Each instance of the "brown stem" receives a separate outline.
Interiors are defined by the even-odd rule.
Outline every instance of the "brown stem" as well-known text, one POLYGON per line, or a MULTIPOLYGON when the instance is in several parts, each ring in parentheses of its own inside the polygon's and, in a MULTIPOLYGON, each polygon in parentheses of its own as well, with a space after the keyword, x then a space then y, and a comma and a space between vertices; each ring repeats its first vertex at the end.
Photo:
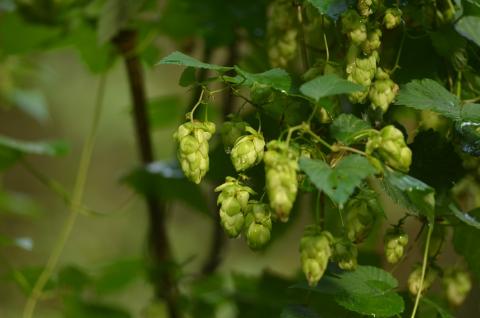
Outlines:
MULTIPOLYGON (((169 243, 166 230, 166 222, 165 218, 166 210, 166 203, 154 197, 147 196, 145 199, 148 209, 150 226, 148 235, 149 243, 154 264, 154 275, 152 275, 152 280, 154 285, 156 297, 161 298, 165 300, 168 308, 169 316, 172 318, 180 317, 179 309, 177 303, 178 293, 175 281, 170 269, 173 262, 169 243)), ((133 104, 133 116, 139 153, 142 163, 146 165, 154 161, 154 157, 147 113, 147 107, 143 71, 138 55, 134 52, 137 42, 137 33, 134 31, 121 31, 114 39, 113 42, 118 48, 124 59, 128 78, 131 96, 133 104)))
MULTIPOLYGON (((226 240, 223 230, 220 225, 220 218, 216 206, 216 197, 212 195, 213 201, 211 204, 214 215, 213 235, 208 256, 202 268, 202 274, 207 275, 214 272, 221 262, 221 256, 226 240)), ((223 100, 222 111, 222 115, 224 122, 226 119, 228 114, 232 113, 234 104, 234 99, 235 97, 232 91, 227 89, 223 100)), ((229 46, 228 61, 227 59, 226 65, 231 66, 235 65, 238 60, 238 46, 236 41, 229 46)))

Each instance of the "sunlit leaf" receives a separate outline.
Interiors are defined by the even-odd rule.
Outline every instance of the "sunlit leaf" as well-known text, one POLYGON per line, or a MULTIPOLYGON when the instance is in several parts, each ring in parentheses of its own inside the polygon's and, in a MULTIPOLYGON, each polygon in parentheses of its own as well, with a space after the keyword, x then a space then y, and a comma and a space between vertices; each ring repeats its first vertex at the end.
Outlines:
POLYGON ((324 97, 335 95, 351 93, 357 91, 364 89, 359 85, 342 78, 337 75, 333 74, 326 75, 320 76, 300 86, 300 90, 304 95, 309 97, 316 101, 324 97))
POLYGON ((160 60, 156 65, 177 65, 196 68, 203 68, 221 72, 227 71, 233 69, 233 67, 228 67, 211 64, 202 62, 192 57, 177 51, 176 51, 160 60))

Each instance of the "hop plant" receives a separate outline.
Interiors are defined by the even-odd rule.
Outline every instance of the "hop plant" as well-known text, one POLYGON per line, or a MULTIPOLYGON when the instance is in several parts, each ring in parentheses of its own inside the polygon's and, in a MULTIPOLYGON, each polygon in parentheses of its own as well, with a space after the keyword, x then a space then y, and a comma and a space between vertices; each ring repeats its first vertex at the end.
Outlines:
POLYGON ((271 6, 271 16, 276 18, 269 19, 267 27, 268 49, 268 54, 271 65, 275 67, 286 67, 289 61, 294 58, 297 50, 297 34, 298 32, 295 26, 296 22, 296 15, 292 11, 293 7, 290 0, 275 0, 271 6))
POLYGON ((262 134, 256 131, 248 125, 245 129, 250 135, 243 136, 237 139, 232 149, 230 156, 231 156, 231 160, 237 172, 238 171, 243 171, 261 162, 264 154, 265 142, 262 134))
POLYGON ((363 53, 367 54, 371 54, 375 51, 376 51, 380 48, 381 44, 382 31, 380 29, 376 28, 368 33, 367 38, 362 44, 362 49, 363 53))
POLYGON ((333 251, 332 260, 336 262, 341 269, 350 271, 355 269, 357 266, 357 261, 358 251, 357 246, 350 241, 345 239, 336 239, 333 244, 333 251))
POLYGON ((250 201, 247 207, 245 219, 245 227, 244 231, 247 242, 250 248, 254 249, 254 250, 262 248, 270 239, 272 226, 270 208, 268 205, 261 202, 254 201, 250 201))
POLYGON ((208 142, 215 132, 215 124, 211 122, 189 121, 179 126, 174 136, 178 144, 178 148, 177 155, 183 171, 186 177, 198 185, 209 169, 209 146, 208 142))
POLYGON ((378 68, 375 76, 376 80, 371 87, 369 92, 369 96, 371 103, 373 109, 380 108, 382 112, 386 112, 389 106, 395 98, 399 90, 399 86, 391 80, 389 75, 384 71, 380 68, 378 68))
POLYGON ((346 11, 342 15, 341 19, 342 27, 342 32, 347 35, 350 40, 351 40, 353 44, 357 45, 361 45, 367 38, 367 28, 361 16, 354 10, 351 9, 346 11))
POLYGON ((232 118, 232 120, 224 122, 221 129, 221 135, 223 144, 226 150, 229 152, 237 140, 241 137, 245 130, 248 125, 246 122, 242 121, 238 118, 232 118))
POLYGON ((392 125, 390 125, 383 128, 377 136, 370 137, 366 145, 366 152, 369 154, 377 154, 387 165, 404 172, 408 172, 412 158, 412 153, 405 142, 402 132, 392 125))
POLYGON ((385 12, 383 23, 386 29, 393 29, 400 25, 402 17, 402 11, 398 8, 388 8, 385 12))
POLYGON ((267 150, 265 153, 264 158, 266 177, 266 188, 271 207, 280 221, 284 222, 288 221, 289 215, 296 197, 298 188, 297 172, 298 168, 297 155, 285 142, 274 140, 267 145, 267 150))
POLYGON ((388 262, 394 264, 398 262, 404 255, 405 249, 408 243, 408 235, 399 229, 394 229, 386 233, 384 240, 385 255, 388 262))
POLYGON ((313 228, 307 228, 300 242, 301 266, 304 273, 310 286, 315 286, 319 281, 325 272, 329 259, 332 254, 332 251, 330 245, 333 238, 328 231, 321 231, 315 227, 313 228))
MULTIPOLYGON (((422 268, 420 265, 416 265, 410 274, 407 281, 408 288, 411 294, 416 295, 420 292, 420 285, 422 273, 422 268)), ((427 268, 422 286, 421 293, 422 293, 429 289, 438 275, 438 270, 431 268, 427 268)))
POLYGON ((233 238, 238 236, 242 231, 245 221, 245 213, 247 208, 250 195, 256 193, 249 187, 244 185, 238 180, 232 177, 227 177, 225 183, 219 186, 215 190, 215 192, 221 192, 216 203, 220 205, 220 222, 227 235, 233 238))
POLYGON ((454 306, 460 306, 465 300, 472 287, 471 279, 469 275, 466 271, 460 269, 450 268, 445 271, 443 279, 443 284, 445 289, 446 297, 449 303, 454 306))
POLYGON ((270 86, 264 84, 260 84, 256 82, 255 82, 252 87, 250 93, 250 97, 253 103, 257 105, 261 105, 266 104, 273 101, 274 97, 274 92, 270 86))

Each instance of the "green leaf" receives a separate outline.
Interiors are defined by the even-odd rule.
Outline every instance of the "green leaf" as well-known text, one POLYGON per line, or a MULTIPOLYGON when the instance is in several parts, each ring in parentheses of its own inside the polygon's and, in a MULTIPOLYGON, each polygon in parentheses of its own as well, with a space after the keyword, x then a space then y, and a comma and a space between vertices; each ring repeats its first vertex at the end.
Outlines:
POLYGON ((336 277, 330 276, 324 277, 316 287, 308 289, 321 293, 333 294, 336 302, 347 309, 365 315, 371 315, 381 317, 390 317, 402 313, 404 309, 404 302, 401 296, 392 290, 398 287, 398 282, 391 274, 379 268, 370 266, 358 266, 356 270, 351 272, 343 272, 336 277))
POLYGON ((357 133, 363 130, 369 129, 372 127, 365 120, 360 119, 353 115, 349 114, 342 114, 335 118, 330 127, 330 132, 333 137, 346 145, 348 145, 354 141, 353 138, 357 133))
POLYGON ((150 127, 153 129, 164 128, 165 126, 177 124, 182 117, 184 109, 181 98, 175 95, 170 96, 163 96, 152 99, 148 101, 148 110, 150 123, 150 127))
POLYGON ((8 13, 6 14, 2 14, 0 21, 0 55, 5 55, 25 53, 37 49, 48 47, 54 40, 58 38, 60 31, 59 29, 36 24, 32 24, 24 20, 19 14, 13 13, 8 13))
POLYGON ((345 94, 355 92, 363 89, 363 87, 357 84, 353 83, 334 74, 320 76, 300 86, 300 90, 304 95, 309 97, 318 102, 321 98, 334 95, 345 94))
POLYGON ((192 67, 188 67, 186 68, 185 68, 181 75, 179 82, 179 85, 183 87, 187 87, 195 83, 196 83, 196 69, 192 67))
MULTIPOLYGON (((455 249, 458 254, 463 255, 468 265, 470 270, 476 275, 477 279, 480 279, 480 250, 478 247, 480 240, 480 230, 474 227, 467 225, 462 224, 455 227, 453 239, 453 244, 455 249)), ((474 215, 478 217, 480 215, 474 215)))
POLYGON ((475 209, 468 213, 463 212, 458 209, 454 204, 450 204, 449 207, 450 209, 457 218, 463 222, 480 230, 480 220, 478 220, 472 215, 480 215, 480 208, 475 209))
POLYGON ((258 73, 254 74, 245 71, 236 66, 235 65, 235 69, 240 76, 236 80, 243 85, 249 86, 253 86, 254 84, 271 87, 282 92, 288 92, 291 87, 291 79, 289 74, 285 70, 277 68, 266 71, 262 73, 258 73))
POLYGON ((455 131, 457 136, 456 141, 460 149, 464 152, 473 156, 480 156, 480 123, 464 122, 457 122, 455 125, 455 131))
POLYGON ((455 29, 466 38, 472 41, 480 47, 480 16, 464 16, 455 24, 455 29))
POLYGON ((74 298, 70 298, 65 301, 64 312, 64 317, 75 318, 130 318, 131 316, 128 312, 123 309, 104 304, 96 303, 85 302, 79 299, 74 298))
POLYGON ((350 1, 344 0, 307 0, 307 3, 308 2, 314 6, 321 14, 325 14, 333 18, 337 18, 340 14, 348 9, 348 3, 350 1))
POLYGON ((23 154, 45 155, 50 156, 60 156, 64 155, 68 152, 69 148, 67 144, 63 141, 50 141, 38 142, 22 141, 8 137, 0 135, 0 146, 17 152, 23 154))
POLYGON ((291 305, 283 309, 283 310, 280 316, 280 318, 319 318, 320 316, 316 314, 313 310, 305 306, 299 305, 291 305))
POLYGON ((354 191, 356 187, 360 185, 363 179, 370 175, 373 175, 376 171, 366 158, 359 155, 354 154, 346 157, 339 162, 334 169, 323 161, 301 158, 299 162, 300 168, 304 171, 319 190, 323 191, 335 202, 340 205, 343 205, 354 191))
POLYGON ((122 179, 139 193, 148 196, 159 197, 167 201, 173 201, 177 200, 185 203, 195 210, 201 212, 210 217, 211 217, 206 199, 199 186, 194 184, 186 179, 177 164, 163 161, 150 163, 147 167, 136 169, 122 179))
POLYGON ((78 267, 73 265, 69 265, 61 268, 58 274, 58 282, 59 286, 66 288, 72 289, 76 291, 81 291, 91 282, 91 278, 85 271, 78 267))
POLYGON ((480 104, 466 103, 468 104, 464 104, 462 108, 461 113, 462 120, 467 121, 472 121, 480 123, 480 104))
POLYGON ((98 39, 99 43, 104 44, 111 40, 119 31, 127 26, 129 21, 139 9, 143 1, 133 0, 107 0, 104 4, 101 11, 98 23, 98 39))
POLYGON ((408 175, 395 171, 387 169, 384 177, 382 181, 382 184, 388 195, 398 204, 408 209, 412 213, 416 215, 422 215, 426 217, 430 223, 433 222, 434 216, 434 195, 435 191, 433 188, 419 180, 408 175))
POLYGON ((209 69, 220 72, 224 72, 233 69, 233 67, 228 67, 216 65, 212 64, 204 63, 192 57, 176 51, 160 60, 157 64, 164 65, 179 65, 188 67, 209 69))
POLYGON ((437 82, 430 79, 425 79, 421 80, 414 80, 408 83, 401 89, 396 102, 397 105, 402 105, 420 110, 430 110, 441 114, 448 118, 455 120, 459 120, 462 118, 461 114, 460 101, 456 96, 452 94, 437 82))
POLYGON ((439 301, 428 298, 424 296, 421 299, 422 304, 426 305, 432 308, 439 314, 440 318, 454 318, 454 316, 446 309, 439 303, 439 301))
POLYGON ((145 265, 142 260, 133 259, 133 260, 127 259, 129 260, 118 260, 108 265, 103 268, 100 275, 95 280, 95 288, 98 293, 108 293, 118 291, 124 288, 144 274, 145 270, 145 265))

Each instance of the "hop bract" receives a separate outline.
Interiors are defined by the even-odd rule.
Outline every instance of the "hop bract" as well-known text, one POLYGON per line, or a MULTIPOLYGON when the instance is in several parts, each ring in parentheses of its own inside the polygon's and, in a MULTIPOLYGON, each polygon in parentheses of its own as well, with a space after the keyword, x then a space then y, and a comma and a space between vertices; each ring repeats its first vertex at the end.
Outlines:
POLYGON ((174 136, 178 143, 178 147, 177 156, 185 176, 196 184, 200 183, 209 168, 209 146, 208 142, 215 132, 215 124, 211 122, 190 121, 179 126, 174 136))
MULTIPOLYGON (((420 265, 416 265, 410 274, 407 282, 408 288, 411 294, 417 295, 420 290, 420 285, 422 272, 422 268, 420 265)), ((421 294, 422 293, 429 289, 438 275, 438 271, 433 268, 427 268, 426 271, 425 276, 421 290, 421 294)))
POLYGON ((332 254, 330 244, 333 239, 330 233, 326 231, 320 231, 317 229, 311 229, 307 228, 300 242, 301 264, 302 269, 310 286, 315 286, 323 275, 326 269, 329 259, 332 254))
POLYGON ((446 297, 450 304, 454 306, 460 306, 465 300, 472 287, 471 279, 469 275, 466 271, 460 269, 450 268, 445 271, 443 279, 443 284, 445 289, 446 297))
POLYGON ((378 28, 368 32, 368 34, 367 38, 362 44, 362 51, 366 54, 371 54, 375 51, 379 49, 381 45, 381 41, 382 31, 378 28))
POLYGON ((271 207, 280 221, 284 222, 288 221, 289 215, 294 203, 297 194, 298 186, 297 173, 298 167, 297 156, 293 150, 284 142, 275 140, 268 143, 264 157, 266 177, 266 188, 271 207))
POLYGON ((268 43, 268 54, 271 65, 275 67, 286 67, 289 61, 294 58, 297 50, 297 35, 298 31, 296 25, 296 15, 290 0, 276 0, 272 3, 271 12, 272 19, 268 19, 267 31, 268 43))
POLYGON ((357 266, 357 262, 358 250, 355 244, 350 241, 343 239, 339 239, 334 242, 333 247, 333 253, 332 257, 333 261, 337 262, 339 267, 344 270, 348 270, 349 271, 354 270, 357 266))
POLYGON ((358 13, 354 10, 351 9, 346 11, 342 15, 341 19, 342 27, 342 32, 347 35, 354 45, 359 45, 367 39, 367 29, 365 23, 358 13))
POLYGON ((408 235, 400 230, 388 231, 385 237, 385 255, 388 262, 393 264, 398 262, 403 256, 405 252, 405 249, 408 243, 408 235))
POLYGON ((248 126, 246 122, 233 118, 231 121, 224 122, 221 129, 221 133, 222 141, 224 146, 227 151, 231 151, 231 149, 235 143, 236 140, 241 137, 245 130, 247 126, 248 126))
POLYGON ((354 242, 362 242, 369 234, 375 222, 378 208, 378 204, 371 190, 364 190, 364 193, 362 193, 348 202, 344 210, 346 214, 345 221, 345 228, 348 239, 354 242))
POLYGON ((383 21, 384 26, 388 29, 393 29, 400 25, 402 17, 402 12, 400 9, 396 8, 390 8, 385 11, 385 13, 383 21))
POLYGON ((231 152, 231 160, 237 172, 238 171, 242 171, 247 169, 261 162, 263 158, 264 152, 265 142, 262 134, 249 127, 245 130, 251 134, 244 136, 237 139, 231 152))
POLYGON ((371 104, 374 109, 379 108, 384 112, 386 112, 389 106, 395 98, 399 90, 399 86, 391 80, 389 75, 384 71, 380 68, 378 68, 375 76, 376 80, 371 87, 369 92, 369 96, 371 104))
POLYGON ((404 172, 408 172, 412 159, 412 153, 405 142, 402 132, 392 125, 390 125, 383 128, 378 135, 369 138, 366 147, 366 152, 369 154, 376 154, 388 165, 396 169, 404 172))
POLYGON ((250 248, 254 249, 254 250, 262 248, 270 239, 272 226, 270 207, 266 204, 261 202, 251 201, 250 202, 247 207, 245 219, 245 229, 244 231, 247 242, 250 248))
POLYGON ((249 187, 244 185, 236 179, 231 177, 227 177, 225 183, 219 186, 215 190, 215 192, 221 192, 216 203, 220 205, 220 222, 227 235, 231 237, 237 237, 241 232, 243 228, 245 220, 245 214, 250 195, 256 193, 249 187))

